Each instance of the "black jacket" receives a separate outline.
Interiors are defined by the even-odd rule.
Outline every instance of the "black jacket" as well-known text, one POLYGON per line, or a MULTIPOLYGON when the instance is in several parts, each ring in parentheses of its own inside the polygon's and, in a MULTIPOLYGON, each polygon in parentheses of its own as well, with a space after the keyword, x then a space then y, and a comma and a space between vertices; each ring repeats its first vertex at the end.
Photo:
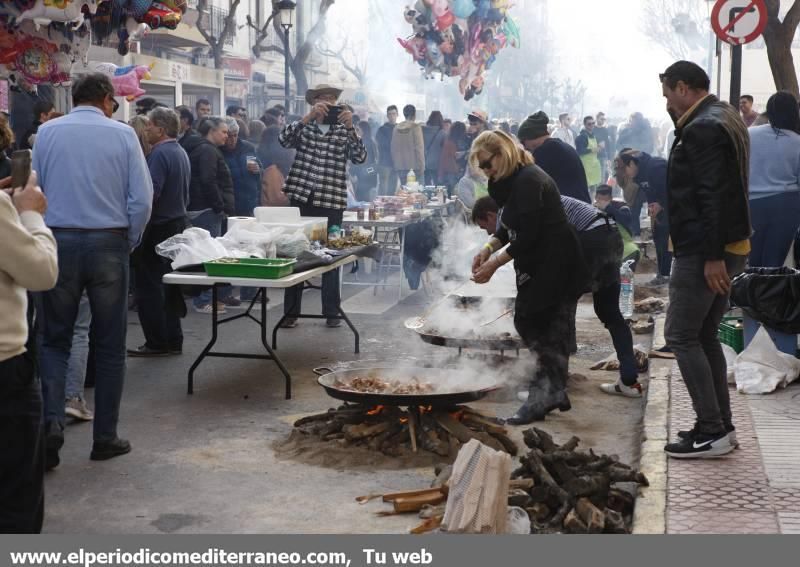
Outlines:
POLYGON ((377 129, 375 139, 377 144, 378 164, 382 166, 393 167, 393 163, 391 151, 391 141, 395 125, 387 122, 377 129))
POLYGON ((11 175, 12 168, 11 165, 11 161, 4 152, 0 152, 0 180, 11 175))
POLYGON ((575 149, 566 143, 556 138, 550 138, 533 151, 533 156, 538 166, 542 169, 554 180, 561 195, 571 197, 587 203, 591 203, 585 171, 582 162, 575 149))
POLYGON ((748 201, 749 138, 746 127, 733 107, 709 94, 676 131, 676 136, 669 158, 667 187, 669 210, 670 233, 676 257, 702 253, 707 260, 723 259, 725 245, 749 238, 752 232, 751 228, 748 201))
POLYGON ((502 209, 499 219, 500 227, 495 236, 503 242, 511 242, 507 252, 513 257, 517 278, 518 295, 517 302, 517 316, 529 316, 563 301, 574 301, 586 288, 588 273, 576 233, 568 221, 555 183, 540 167, 532 165, 518 168, 510 177, 489 184, 489 194, 502 209))
POLYGON ((667 208, 667 161, 661 158, 652 156, 644 152, 640 154, 638 161, 638 173, 634 181, 645 194, 647 198, 648 203, 658 203, 665 211, 667 208))
POLYGON ((191 168, 190 198, 187 210, 198 211, 211 208, 216 212, 223 212, 229 215, 235 215, 235 201, 233 184, 231 174, 220 150, 209 141, 199 136, 185 136, 181 141, 183 146, 190 158, 191 168))

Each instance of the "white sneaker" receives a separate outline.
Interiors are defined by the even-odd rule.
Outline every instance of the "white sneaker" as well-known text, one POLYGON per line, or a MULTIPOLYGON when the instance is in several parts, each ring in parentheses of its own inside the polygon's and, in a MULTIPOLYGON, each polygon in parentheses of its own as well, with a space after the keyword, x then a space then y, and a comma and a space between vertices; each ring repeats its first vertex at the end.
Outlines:
POLYGON ((643 388, 641 384, 637 382, 634 386, 625 386, 619 379, 616 383, 611 383, 601 384, 600 389, 604 392, 610 395, 617 395, 632 398, 641 398, 643 394, 643 388))
MULTIPOLYGON (((213 314, 213 307, 210 303, 202 306, 195 306, 193 307, 196 312, 209 315, 213 314)), ((218 304, 217 313, 222 314, 226 313, 226 310, 224 304, 218 304)))
POLYGON ((66 400, 65 407, 65 413, 66 415, 82 421, 93 421, 93 412, 89 410, 85 401, 81 398, 77 397, 66 400))

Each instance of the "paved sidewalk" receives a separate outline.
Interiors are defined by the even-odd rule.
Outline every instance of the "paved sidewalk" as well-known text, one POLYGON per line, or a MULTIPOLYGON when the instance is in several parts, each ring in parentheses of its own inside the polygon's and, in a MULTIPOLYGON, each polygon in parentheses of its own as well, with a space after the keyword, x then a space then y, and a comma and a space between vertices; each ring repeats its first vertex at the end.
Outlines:
MULTIPOLYGON (((689 460, 667 459, 666 505, 666 533, 775 533, 800 534, 800 384, 795 384, 786 389, 764 396, 742 395, 731 388, 732 407, 740 448, 724 458, 706 460, 689 460)), ((691 429, 695 420, 690 399, 677 366, 673 362, 669 376, 669 407, 668 430, 670 439, 675 439, 678 430, 691 429)))

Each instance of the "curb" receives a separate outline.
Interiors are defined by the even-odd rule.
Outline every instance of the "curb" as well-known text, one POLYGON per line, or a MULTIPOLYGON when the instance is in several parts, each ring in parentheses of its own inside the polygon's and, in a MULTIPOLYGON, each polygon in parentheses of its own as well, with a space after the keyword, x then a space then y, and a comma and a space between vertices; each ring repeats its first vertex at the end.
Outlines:
MULTIPOLYGON (((667 457, 663 450, 668 438, 669 398, 669 377, 674 360, 664 359, 650 359, 650 375, 644 412, 641 452, 639 470, 647 476, 650 486, 641 488, 635 505, 633 521, 633 534, 666 534, 667 476, 667 457)), ((659 348, 663 335, 664 316, 660 316, 656 320, 653 348, 659 348)))

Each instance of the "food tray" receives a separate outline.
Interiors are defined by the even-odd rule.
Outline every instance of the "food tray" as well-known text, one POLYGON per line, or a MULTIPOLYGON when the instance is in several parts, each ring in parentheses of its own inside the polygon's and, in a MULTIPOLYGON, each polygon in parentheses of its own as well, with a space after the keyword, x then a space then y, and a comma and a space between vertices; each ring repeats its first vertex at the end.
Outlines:
POLYGON ((724 316, 718 328, 718 335, 720 342, 729 346, 734 349, 736 353, 740 353, 744 348, 744 327, 742 317, 734 316, 724 316))
POLYGON ((272 279, 279 279, 292 274, 294 264, 298 261, 294 259, 270 258, 263 259, 255 258, 223 258, 203 264, 207 275, 217 277, 230 277, 272 279))

